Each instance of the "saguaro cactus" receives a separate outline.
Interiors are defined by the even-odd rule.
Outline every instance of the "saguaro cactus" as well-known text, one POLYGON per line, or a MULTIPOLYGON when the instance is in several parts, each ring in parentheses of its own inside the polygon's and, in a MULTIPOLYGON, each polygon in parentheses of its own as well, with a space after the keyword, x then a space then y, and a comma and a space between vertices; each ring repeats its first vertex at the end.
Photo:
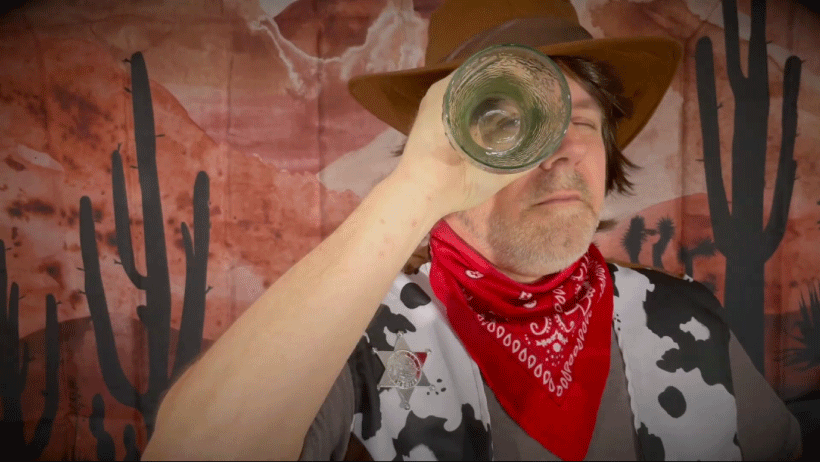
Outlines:
POLYGON ((134 408, 142 413, 149 436, 153 431, 157 407, 162 393, 167 389, 171 378, 180 372, 200 351, 203 331, 210 227, 209 196, 209 179, 205 172, 200 171, 196 177, 193 193, 193 239, 185 223, 180 224, 186 256, 186 277, 182 316, 174 367, 169 377, 169 355, 171 308, 171 291, 156 159, 156 140, 151 95, 145 62, 140 52, 131 57, 131 91, 133 106, 137 161, 142 200, 146 274, 141 274, 136 267, 131 240, 130 221, 122 159, 118 148, 112 154, 112 182, 117 246, 121 265, 136 289, 145 291, 145 305, 137 306, 136 311, 146 331, 148 346, 148 383, 146 392, 140 393, 125 375, 118 356, 102 280, 91 200, 85 195, 80 202, 80 237, 85 276, 85 289, 95 333, 98 355, 104 380, 110 393, 121 403, 134 408))
POLYGON ((718 110, 712 44, 708 37, 699 38, 696 47, 696 74, 703 142, 705 175, 711 219, 716 247, 726 258, 724 303, 732 329, 758 369, 764 372, 764 265, 778 247, 785 232, 796 169, 793 153, 797 120, 797 101, 802 61, 793 55, 786 60, 783 84, 782 133, 778 168, 771 211, 768 222, 763 229, 765 178, 769 108, 768 58, 765 34, 766 4, 765 0, 752 0, 751 31, 748 50, 748 76, 741 68, 736 1, 723 0, 723 13, 728 78, 735 98, 734 129, 732 144, 732 183, 731 212, 723 181, 719 135, 718 110))
POLYGON ((45 401, 43 412, 36 426, 33 438, 29 443, 25 442, 21 397, 25 387, 30 359, 28 343, 23 343, 22 362, 19 347, 19 285, 13 282, 8 289, 8 273, 6 263, 6 249, 4 241, 0 240, 0 299, 0 396, 2 400, 3 418, 0 422, 0 446, 9 454, 25 460, 33 460, 39 458, 50 439, 53 423, 57 413, 59 396, 58 373, 60 353, 59 324, 57 314, 57 303, 53 295, 46 295, 46 309, 45 350, 46 354, 45 387, 43 394, 45 401))

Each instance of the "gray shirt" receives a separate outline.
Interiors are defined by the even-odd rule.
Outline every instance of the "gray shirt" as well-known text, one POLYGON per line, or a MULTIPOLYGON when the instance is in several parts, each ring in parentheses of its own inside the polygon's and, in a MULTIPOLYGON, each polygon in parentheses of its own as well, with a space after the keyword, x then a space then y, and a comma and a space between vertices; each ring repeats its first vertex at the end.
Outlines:
MULTIPOLYGON (((798 458, 802 447, 800 427, 796 419, 753 365, 733 334, 729 344, 732 377, 737 407, 738 439, 744 460, 780 460, 798 458)), ((592 438, 585 460, 640 460, 626 384, 623 360, 614 332, 612 336, 610 370, 600 405, 592 438)), ((345 365, 306 435, 301 460, 341 460, 347 455, 354 412, 354 385, 349 367, 345 365)), ((494 456, 495 460, 560 460, 520 428, 502 408, 491 389, 484 383, 489 409, 494 456)))

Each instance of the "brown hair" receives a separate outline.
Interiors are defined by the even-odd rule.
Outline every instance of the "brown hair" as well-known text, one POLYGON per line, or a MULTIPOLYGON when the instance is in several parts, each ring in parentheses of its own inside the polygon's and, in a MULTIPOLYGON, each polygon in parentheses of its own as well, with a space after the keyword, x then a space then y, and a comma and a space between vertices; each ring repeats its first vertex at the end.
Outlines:
POLYGON ((630 193, 633 185, 627 178, 627 170, 639 168, 632 162, 626 158, 617 144, 615 135, 619 121, 630 116, 632 109, 629 101, 620 96, 623 87, 618 77, 606 64, 579 57, 565 56, 555 56, 551 58, 565 71, 572 75, 597 102, 603 112, 602 125, 602 134, 607 156, 607 166, 606 189, 607 195, 614 190, 620 193, 630 193))

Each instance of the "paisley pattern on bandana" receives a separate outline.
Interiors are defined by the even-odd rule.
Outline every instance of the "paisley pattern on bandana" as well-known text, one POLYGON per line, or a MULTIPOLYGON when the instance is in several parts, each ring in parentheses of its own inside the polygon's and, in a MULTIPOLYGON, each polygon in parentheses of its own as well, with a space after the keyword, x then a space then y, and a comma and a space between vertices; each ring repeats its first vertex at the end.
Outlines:
MULTIPOLYGON (((520 306, 535 314, 539 306, 550 306, 552 312, 532 321, 515 321, 483 313, 473 307, 480 324, 526 368, 530 371, 534 378, 541 381, 558 401, 573 381, 572 375, 575 358, 583 351, 585 338, 588 332, 593 303, 599 300, 606 284, 607 274, 604 266, 586 254, 581 260, 570 280, 580 282, 569 288, 556 288, 549 294, 542 296, 540 300, 532 299, 534 293, 522 291, 517 300, 529 300, 520 306), (567 300, 576 300, 572 307, 568 308, 567 300), (587 280, 587 275, 592 276, 594 285, 587 280)), ((473 295, 469 295, 468 306, 475 299, 473 295)))

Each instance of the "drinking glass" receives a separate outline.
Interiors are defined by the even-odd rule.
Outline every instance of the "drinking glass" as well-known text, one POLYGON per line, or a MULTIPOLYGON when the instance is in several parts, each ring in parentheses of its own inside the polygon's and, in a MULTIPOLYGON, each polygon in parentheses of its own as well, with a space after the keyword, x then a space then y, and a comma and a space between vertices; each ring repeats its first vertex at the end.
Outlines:
POLYGON ((484 49, 473 55, 456 70, 447 88, 443 105, 443 118, 446 133, 453 147, 460 150, 479 167, 495 173, 513 173, 525 170, 543 161, 557 150, 566 132, 571 113, 571 98, 567 83, 560 69, 552 59, 535 49, 520 45, 498 45, 484 49))

